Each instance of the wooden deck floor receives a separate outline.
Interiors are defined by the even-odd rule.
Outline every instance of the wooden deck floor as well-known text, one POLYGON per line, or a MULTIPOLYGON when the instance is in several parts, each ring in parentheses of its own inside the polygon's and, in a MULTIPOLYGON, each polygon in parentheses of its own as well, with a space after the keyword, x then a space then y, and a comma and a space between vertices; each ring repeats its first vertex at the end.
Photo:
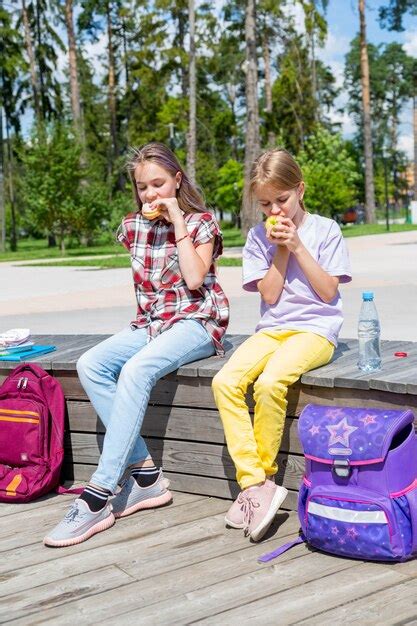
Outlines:
POLYGON ((269 564, 258 564, 257 556, 295 537, 298 527, 296 513, 280 513, 266 539, 259 544, 251 544, 241 531, 223 528, 223 516, 230 503, 224 500, 176 492, 172 505, 159 509, 140 513, 118 521, 114 527, 75 547, 62 549, 47 549, 41 542, 43 536, 62 516, 73 496, 55 496, 26 505, 0 504, 0 623, 28 624, 80 624, 148 625, 205 623, 219 625, 268 624, 394 624, 417 623, 417 561, 396 565, 355 562, 312 551, 302 544, 269 564))

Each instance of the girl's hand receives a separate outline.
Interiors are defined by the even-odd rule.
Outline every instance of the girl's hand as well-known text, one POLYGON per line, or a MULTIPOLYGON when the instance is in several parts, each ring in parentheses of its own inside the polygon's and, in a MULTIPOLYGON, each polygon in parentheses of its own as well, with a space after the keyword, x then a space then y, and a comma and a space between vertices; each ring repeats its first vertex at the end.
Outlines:
POLYGON ((295 253, 302 245, 295 225, 290 218, 280 217, 277 224, 267 229, 266 235, 269 242, 278 245, 287 247, 288 250, 295 253))
POLYGON ((159 198, 153 202, 149 204, 150 209, 154 209, 158 207, 161 215, 165 220, 174 224, 179 222, 184 221, 183 214, 179 206, 176 197, 170 198, 159 198))

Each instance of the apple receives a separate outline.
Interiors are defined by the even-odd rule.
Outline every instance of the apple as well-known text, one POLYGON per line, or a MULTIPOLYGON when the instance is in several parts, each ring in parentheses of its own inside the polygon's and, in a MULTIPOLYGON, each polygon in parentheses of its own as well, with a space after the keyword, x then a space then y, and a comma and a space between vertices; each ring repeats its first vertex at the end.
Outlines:
POLYGON ((265 228, 271 228, 279 223, 279 219, 278 216, 274 215, 271 215, 266 219, 265 224, 265 228))

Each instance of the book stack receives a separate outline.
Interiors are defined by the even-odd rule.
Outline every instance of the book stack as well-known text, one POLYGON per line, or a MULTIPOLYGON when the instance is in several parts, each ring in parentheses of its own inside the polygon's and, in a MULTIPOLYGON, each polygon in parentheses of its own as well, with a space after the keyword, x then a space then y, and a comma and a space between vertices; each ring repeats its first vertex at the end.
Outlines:
POLYGON ((0 333, 0 361, 24 361, 52 351, 56 349, 55 346, 35 345, 35 342, 31 340, 30 329, 11 329, 3 333, 0 333))

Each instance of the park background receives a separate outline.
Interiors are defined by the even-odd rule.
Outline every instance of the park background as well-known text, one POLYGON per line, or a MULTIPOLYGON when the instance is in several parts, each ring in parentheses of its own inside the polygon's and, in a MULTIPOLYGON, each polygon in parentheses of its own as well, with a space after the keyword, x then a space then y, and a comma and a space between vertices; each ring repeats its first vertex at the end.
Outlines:
POLYGON ((220 262, 221 282, 232 302, 231 332, 252 332, 258 315, 258 299, 240 290, 241 249, 248 229, 260 219, 259 211, 245 200, 244 179, 258 151, 280 144, 290 150, 302 166, 307 183, 306 202, 308 210, 343 221, 365 222, 341 224, 351 255, 355 281, 343 289, 346 319, 343 336, 355 336, 361 289, 375 289, 384 338, 416 340, 417 288, 414 268, 417 242, 412 207, 416 197, 417 103, 417 0, 242 0, 207 2, 188 0, 121 1, 3 0, 0 4, 0 116, 0 261, 0 322, 3 329, 27 325, 35 332, 116 332, 135 315, 128 256, 114 239, 121 217, 133 208, 130 184, 124 167, 129 148, 154 139, 173 147, 222 223, 226 252, 220 262))

